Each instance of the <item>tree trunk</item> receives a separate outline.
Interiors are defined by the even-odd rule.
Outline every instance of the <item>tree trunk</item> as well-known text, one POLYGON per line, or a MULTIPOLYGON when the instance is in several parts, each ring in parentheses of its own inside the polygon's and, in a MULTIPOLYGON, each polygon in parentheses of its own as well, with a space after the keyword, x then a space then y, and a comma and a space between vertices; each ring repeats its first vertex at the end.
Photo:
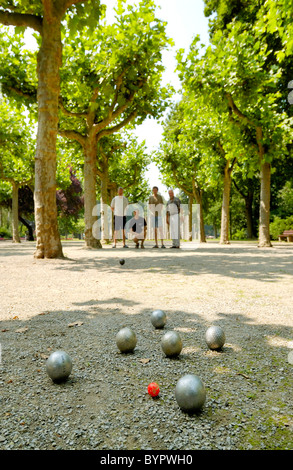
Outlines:
MULTIPOLYGON (((112 183, 108 184, 110 198, 110 203, 117 193, 117 191, 118 187, 116 183, 110 182, 112 183)), ((112 235, 114 232, 114 218, 112 213, 112 224, 111 222, 112 230, 112 235)))
POLYGON ((245 209, 247 224, 247 229, 248 239, 252 239, 254 238, 253 227, 253 219, 252 210, 253 196, 253 192, 251 191, 249 191, 247 196, 245 198, 245 209))
POLYGON ((106 243, 109 243, 110 238, 109 231, 108 210, 108 203, 109 205, 108 196, 108 169, 104 168, 103 175, 102 173, 101 180, 101 221, 102 237, 102 241, 106 243))
POLYGON ((19 221, 27 228, 29 233, 28 240, 29 241, 34 241, 33 231, 33 227, 28 223, 27 223, 25 219, 20 216, 19 217, 19 221))
POLYGON ((200 213, 200 242, 205 244, 206 240, 204 226, 204 218, 202 200, 202 191, 200 190, 194 190, 194 196, 196 200, 197 204, 199 204, 200 208, 199 207, 200 213))
POLYGON ((260 202, 259 225, 259 240, 258 247, 271 247, 272 245, 270 239, 270 226, 269 228, 270 220, 270 193, 271 171, 271 167, 270 163, 265 162, 261 161, 260 176, 261 183, 260 194, 260 202))
POLYGON ((193 229, 192 224, 192 215, 193 197, 191 196, 189 196, 188 204, 189 206, 189 241, 192 241, 192 233, 193 229))
POLYGON ((215 239, 216 238, 218 237, 217 228, 217 227, 214 223, 213 227, 215 239))
POLYGON ((84 171, 84 206, 85 228, 85 247, 90 249, 93 248, 102 248, 100 240, 94 237, 93 233, 93 229, 94 225, 97 220, 97 215, 92 215, 94 207, 97 205, 96 196, 96 178, 97 174, 96 169, 96 162, 97 148, 96 141, 95 137, 89 137, 85 145, 84 152, 85 150, 84 171))
POLYGON ((60 19, 55 17, 49 22, 44 16, 43 25, 42 43, 38 55, 38 123, 37 144, 35 160, 35 189, 34 193, 35 209, 36 237, 37 238, 35 258, 59 258, 63 257, 62 248, 57 222, 56 189, 56 147, 58 123, 58 105, 60 85, 59 69, 61 64, 61 28, 60 19))
POLYGON ((12 183, 12 222, 13 242, 16 243, 20 243, 19 229, 18 210, 18 192, 19 188, 17 184, 16 183, 12 183))
POLYGON ((229 244, 229 235, 230 203, 231 181, 231 169, 229 168, 230 164, 229 159, 225 165, 224 176, 224 183, 222 203, 221 222, 220 244, 229 244))

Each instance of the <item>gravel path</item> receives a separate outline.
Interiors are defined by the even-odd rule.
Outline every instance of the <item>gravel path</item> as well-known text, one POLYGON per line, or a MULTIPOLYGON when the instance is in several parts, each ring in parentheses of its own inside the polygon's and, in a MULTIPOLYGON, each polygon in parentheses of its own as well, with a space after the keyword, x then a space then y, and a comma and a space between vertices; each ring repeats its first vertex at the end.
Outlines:
POLYGON ((255 243, 233 243, 229 246, 220 246, 215 242, 199 245, 184 243, 181 250, 151 250, 151 241, 145 250, 123 249, 84 250, 79 242, 63 242, 65 260, 37 260, 33 259, 34 243, 26 242, 16 246, 9 242, 0 242, 0 340, 2 353, 0 367, 0 409, 1 414, 0 449, 150 449, 154 450, 229 449, 293 449, 292 434, 293 426, 292 365, 288 361, 288 354, 293 350, 293 244, 276 243, 272 249, 258 249, 255 243), (177 380, 186 373, 198 374, 206 385, 207 399, 201 412, 190 416, 179 409, 174 394, 177 380), (46 358, 56 349, 65 349, 73 359, 73 371, 67 382, 57 385, 50 380, 45 371, 46 358), (164 332, 173 329, 180 333, 183 343, 182 354, 176 359, 165 358, 159 342, 164 332), (131 326, 139 339, 134 353, 125 355, 117 350, 115 335, 122 326, 131 326), (209 351, 204 340, 205 330, 212 324, 222 325, 226 334, 226 344, 221 352, 209 351), (168 320, 164 330, 155 330, 150 322, 150 313, 157 307, 167 312, 168 320), (159 384, 161 391, 158 399, 152 399, 147 393, 147 386, 152 380, 159 384), (119 260, 124 257, 125 265, 120 267, 119 260))

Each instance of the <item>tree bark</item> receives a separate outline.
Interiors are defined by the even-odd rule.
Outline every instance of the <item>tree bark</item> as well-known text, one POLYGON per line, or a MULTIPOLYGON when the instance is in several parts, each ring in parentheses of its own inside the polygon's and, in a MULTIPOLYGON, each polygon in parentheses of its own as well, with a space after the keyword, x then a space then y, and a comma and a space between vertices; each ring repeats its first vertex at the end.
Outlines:
POLYGON ((36 239, 37 237, 35 258, 63 258, 62 247, 57 222, 56 189, 56 148, 58 124, 58 105, 60 90, 60 81, 59 70, 61 63, 62 46, 61 43, 61 18, 53 17, 48 21, 45 16, 43 20, 42 43, 38 55, 38 65, 37 69, 38 75, 38 123, 37 144, 35 160, 35 189, 34 193, 35 209, 36 239))
POLYGON ((198 189, 193 188, 193 191, 195 199, 197 203, 200 207, 200 241, 201 243, 205 243, 206 241, 204 225, 204 215, 203 210, 202 195, 202 191, 198 189))
POLYGON ((232 171, 230 167, 230 162, 228 159, 224 171, 224 183, 222 203, 221 222, 220 244, 230 244, 229 237, 229 232, 230 210, 230 203, 231 181, 231 173, 232 171))
POLYGON ((16 183, 12 183, 12 225, 13 239, 13 243, 20 243, 19 229, 18 210, 18 192, 19 188, 17 184, 16 183))
POLYGON ((109 243, 110 237, 109 232, 108 211, 108 203, 109 205, 108 196, 108 169, 103 168, 103 173, 100 178, 101 180, 101 219, 102 237, 102 241, 106 243, 109 243))
POLYGON ((252 239, 256 237, 254 237, 253 228, 253 219, 252 210, 253 196, 253 192, 251 191, 249 191, 247 196, 245 198, 245 209, 247 225, 247 229, 248 239, 252 239))
POLYGON ((261 186, 260 191, 260 202, 259 225, 259 238, 258 247, 272 247, 270 239, 270 193, 271 171, 271 167, 270 163, 266 162, 261 162, 260 175, 261 186))
POLYGON ((19 216, 19 221, 27 228, 29 233, 28 240, 29 241, 34 241, 33 230, 32 226, 28 223, 26 221, 23 217, 19 216))
POLYGON ((89 249, 94 248, 102 248, 100 240, 94 237, 93 232, 93 226, 97 219, 97 215, 92 216, 93 210, 97 203, 96 198, 96 180, 97 174, 96 167, 97 145, 95 136, 90 136, 87 140, 84 147, 85 158, 84 163, 84 208, 85 230, 85 247, 89 249))
POLYGON ((250 179, 248 182, 248 188, 247 193, 241 190, 235 180, 233 180, 234 186, 245 202, 245 210, 247 229, 247 233, 248 239, 252 239, 255 238, 254 232, 253 229, 253 214, 252 207, 254 194, 253 185, 250 179))
POLYGON ((258 126, 256 129, 256 137, 258 145, 258 149, 260 168, 260 201, 259 224, 259 236, 258 247, 271 247, 272 245, 270 239, 270 198, 271 176, 271 164, 265 161, 264 157, 265 155, 265 150, 263 144, 263 135, 262 128, 258 126))
POLYGON ((192 241, 192 229, 193 231, 192 222, 192 214, 193 198, 194 200, 193 196, 189 196, 188 204, 189 206, 189 241, 192 241))
POLYGON ((214 223, 213 227, 215 239, 216 238, 218 237, 217 228, 217 227, 214 223))

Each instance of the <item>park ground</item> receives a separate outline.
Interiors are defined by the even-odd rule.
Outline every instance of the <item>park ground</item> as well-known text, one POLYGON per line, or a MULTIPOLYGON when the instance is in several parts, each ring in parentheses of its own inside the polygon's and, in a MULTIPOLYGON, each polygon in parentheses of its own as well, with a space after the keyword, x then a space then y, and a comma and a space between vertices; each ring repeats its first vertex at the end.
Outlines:
POLYGON ((52 260, 33 259, 34 243, 28 241, 18 245, 0 241, 0 336, 1 352, 0 375, 0 449, 151 449, 155 450, 228 449, 293 449, 292 431, 293 427, 292 365, 288 358, 293 349, 293 243, 274 243, 273 248, 258 249, 256 242, 235 242, 223 247, 213 240, 205 244, 182 243, 182 250, 153 250, 151 240, 144 250, 105 247, 101 250, 84 250, 83 242, 63 241, 64 259, 52 260), (206 385, 206 402, 201 412, 191 415, 182 412, 176 403, 174 392, 177 381, 185 373, 195 373, 206 385), (72 374, 64 384, 54 384, 46 374, 46 359, 55 349, 64 349, 71 355, 73 362, 72 374), (176 329, 182 337, 183 349, 178 359, 165 358, 160 346, 160 340, 165 331, 176 329), (116 347, 115 337, 120 328, 125 325, 133 327, 139 341, 133 354, 121 354, 116 347), (219 324, 225 329, 226 341, 222 351, 210 351, 204 341, 205 330, 212 324, 219 324), (166 312, 168 320, 164 330, 155 330, 150 322, 151 311, 160 308, 166 312), (147 393, 147 385, 154 380, 161 388, 159 398, 153 400, 147 393), (126 259, 123 267, 119 263, 120 258, 126 259))

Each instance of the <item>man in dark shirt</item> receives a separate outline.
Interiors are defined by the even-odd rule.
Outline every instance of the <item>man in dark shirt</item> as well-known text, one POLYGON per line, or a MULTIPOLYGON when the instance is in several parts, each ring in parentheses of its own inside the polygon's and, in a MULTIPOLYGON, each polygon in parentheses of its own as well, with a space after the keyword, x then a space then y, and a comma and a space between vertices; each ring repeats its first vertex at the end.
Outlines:
POLYGON ((129 229, 132 231, 133 235, 133 240, 136 245, 136 248, 139 248, 139 239, 141 242, 141 248, 144 249, 144 243, 146 236, 147 229, 147 225, 146 221, 144 217, 139 216, 139 211, 137 210, 135 211, 134 212, 134 216, 129 222, 129 229))

